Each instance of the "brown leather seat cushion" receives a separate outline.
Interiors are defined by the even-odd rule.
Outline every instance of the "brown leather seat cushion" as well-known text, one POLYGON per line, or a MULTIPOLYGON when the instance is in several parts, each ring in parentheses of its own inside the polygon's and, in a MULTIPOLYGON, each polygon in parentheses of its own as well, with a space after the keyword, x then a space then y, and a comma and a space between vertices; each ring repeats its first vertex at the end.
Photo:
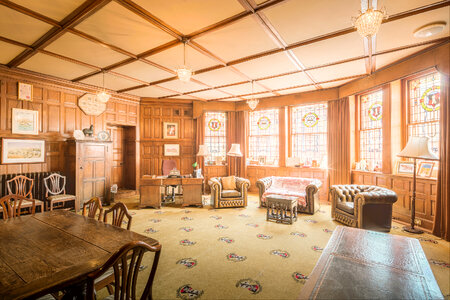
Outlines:
POLYGON ((344 202, 338 201, 336 205, 336 207, 350 214, 354 214, 354 202, 344 202))
POLYGON ((222 190, 221 197, 224 198, 232 198, 241 197, 241 193, 239 191, 235 190, 222 190))

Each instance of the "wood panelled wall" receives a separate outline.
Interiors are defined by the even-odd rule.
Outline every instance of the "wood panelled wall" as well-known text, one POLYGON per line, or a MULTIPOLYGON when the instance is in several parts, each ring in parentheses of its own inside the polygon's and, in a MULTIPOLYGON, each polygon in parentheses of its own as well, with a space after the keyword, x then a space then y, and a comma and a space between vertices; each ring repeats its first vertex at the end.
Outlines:
MULTIPOLYGON (((356 184, 375 185, 387 188, 396 192, 398 196, 398 200, 393 206, 393 218, 409 224, 411 221, 411 200, 412 194, 413 178, 409 176, 376 173, 372 172, 356 171, 352 171, 352 182, 356 184)), ((434 217, 435 217, 435 210, 437 191, 437 182, 435 179, 421 178, 417 178, 416 185, 416 222, 419 221, 418 226, 430 231, 432 230, 434 217)))
POLYGON ((78 97, 89 91, 83 89, 82 85, 78 86, 74 84, 69 88, 54 83, 49 79, 23 74, 19 74, 11 72, 11 76, 4 72, 0 76, 0 138, 46 139, 46 163, 24 164, 0 164, 0 174, 52 171, 64 171, 64 154, 65 140, 71 138, 74 130, 81 129, 94 125, 95 134, 102 130, 106 130, 106 123, 131 126, 138 126, 139 105, 137 101, 132 101, 127 99, 113 98, 107 103, 107 111, 98 117, 88 116, 83 113, 77 105, 78 97), (39 135, 13 135, 11 129, 12 108, 30 109, 39 111, 39 135), (17 89, 19 81, 33 84, 33 102, 18 100, 17 89))
POLYGON ((195 136, 196 120, 193 119, 193 106, 192 102, 170 102, 154 101, 143 99, 141 103, 140 126, 141 133, 140 137, 141 151, 141 177, 144 175, 158 175, 162 174, 162 161, 168 159, 176 161, 177 167, 182 174, 193 174, 193 169, 192 165, 195 161, 195 136), (174 122, 178 123, 178 129, 179 139, 163 139, 163 122, 174 122), (180 156, 174 156, 168 157, 164 156, 164 144, 180 144, 180 156))

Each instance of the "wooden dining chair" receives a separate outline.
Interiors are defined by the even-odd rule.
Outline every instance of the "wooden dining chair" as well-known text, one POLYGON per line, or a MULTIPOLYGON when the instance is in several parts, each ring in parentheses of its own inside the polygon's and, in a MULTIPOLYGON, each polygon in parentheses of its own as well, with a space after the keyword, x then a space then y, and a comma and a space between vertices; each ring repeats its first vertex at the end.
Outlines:
POLYGON ((44 204, 42 200, 32 199, 32 193, 34 182, 34 180, 27 177, 23 175, 18 175, 13 178, 7 181, 7 187, 9 195, 17 194, 28 199, 23 200, 22 208, 27 208, 31 212, 32 206, 39 206, 42 213, 44 210, 44 204))
POLYGON ((121 202, 119 202, 116 204, 111 208, 105 211, 104 216, 104 222, 107 223, 108 219, 108 215, 111 214, 112 216, 112 225, 119 227, 121 227, 123 223, 123 220, 126 215, 127 219, 127 230, 130 230, 131 226, 132 217, 127 208, 125 204, 121 202))
MULTIPOLYGON (((11 218, 15 218, 20 216, 21 212, 21 208, 23 201, 26 201, 26 198, 22 196, 14 194, 10 195, 7 195, 1 198, 0 199, 0 211, 3 215, 3 219, 6 220, 11 218)), ((31 209, 31 213, 35 215, 35 201, 36 200, 32 199, 27 200, 32 203, 31 209)))
POLYGON ((113 270, 115 280, 114 285, 114 299, 137 299, 136 294, 137 278, 139 274, 141 264, 144 253, 148 251, 155 253, 151 271, 143 292, 140 299, 152 299, 152 286, 155 276, 159 260, 161 249, 161 245, 159 244, 151 246, 144 242, 140 241, 135 241, 124 245, 119 251, 112 255, 104 265, 97 270, 87 275, 87 288, 86 299, 95 299, 95 281, 103 275, 109 270, 113 270))
POLYGON ((103 209, 100 199, 97 197, 93 197, 88 201, 84 203, 83 208, 82 215, 91 218, 96 218, 97 211, 99 210, 98 220, 101 221, 101 220, 103 209))
POLYGON ((61 204, 64 208, 64 203, 69 201, 73 201, 73 205, 75 209, 76 196, 67 194, 65 189, 66 181, 66 177, 61 175, 57 173, 54 173, 43 179, 46 190, 46 194, 45 194, 47 202, 47 209, 53 210, 55 204, 61 204))

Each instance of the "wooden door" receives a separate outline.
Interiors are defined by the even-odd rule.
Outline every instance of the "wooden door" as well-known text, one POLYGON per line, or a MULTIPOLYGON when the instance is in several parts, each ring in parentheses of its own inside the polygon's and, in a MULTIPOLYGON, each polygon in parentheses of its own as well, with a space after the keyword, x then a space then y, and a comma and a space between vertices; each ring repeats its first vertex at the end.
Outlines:
POLYGON ((109 128, 113 144, 112 145, 113 156, 112 165, 112 180, 111 184, 117 184, 119 188, 125 188, 125 184, 126 178, 124 178, 124 172, 125 150, 125 132, 123 127, 115 126, 108 127, 109 128))

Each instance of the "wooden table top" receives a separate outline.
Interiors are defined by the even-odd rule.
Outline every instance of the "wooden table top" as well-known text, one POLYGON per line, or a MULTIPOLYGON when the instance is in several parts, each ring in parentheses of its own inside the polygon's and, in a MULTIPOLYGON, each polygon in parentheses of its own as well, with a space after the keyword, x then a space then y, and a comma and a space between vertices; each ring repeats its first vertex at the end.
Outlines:
POLYGON ((22 216, 16 219, 0 220, 0 299, 11 299, 22 298, 46 291, 57 285, 80 281, 89 273, 97 269, 115 252, 119 250, 121 246, 132 241, 143 241, 151 245, 157 245, 158 241, 145 236, 67 211, 55 210, 34 215, 22 216))
POLYGON ((347 227, 338 226, 332 236, 301 292, 299 299, 444 299, 436 281, 418 239, 347 227))

